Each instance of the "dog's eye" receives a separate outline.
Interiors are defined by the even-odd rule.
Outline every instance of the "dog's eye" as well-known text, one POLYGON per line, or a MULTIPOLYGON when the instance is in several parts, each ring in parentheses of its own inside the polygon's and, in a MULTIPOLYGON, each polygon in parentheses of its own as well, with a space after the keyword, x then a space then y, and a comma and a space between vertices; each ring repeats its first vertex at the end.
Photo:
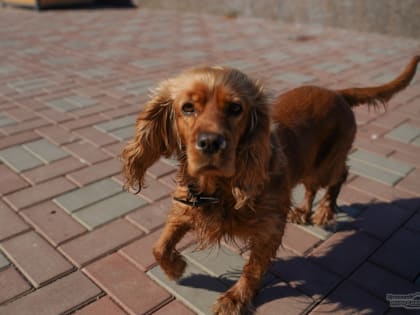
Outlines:
POLYGON ((193 104, 188 102, 184 104, 183 104, 182 108, 182 112, 186 115, 191 115, 191 114, 195 113, 195 109, 193 104))
POLYGON ((229 104, 228 102, 227 112, 231 115, 235 116, 239 115, 242 111, 242 105, 240 103, 230 102, 229 104))

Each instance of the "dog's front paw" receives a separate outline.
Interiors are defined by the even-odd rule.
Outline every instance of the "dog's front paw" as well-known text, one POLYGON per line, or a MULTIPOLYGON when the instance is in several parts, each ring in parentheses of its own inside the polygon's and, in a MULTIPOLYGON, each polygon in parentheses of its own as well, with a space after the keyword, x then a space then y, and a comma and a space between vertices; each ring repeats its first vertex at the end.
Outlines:
POLYGON ((294 208, 290 211, 289 212, 288 217, 288 221, 292 223, 300 224, 301 225, 308 224, 310 221, 310 212, 300 208, 294 208))
POLYGON ((320 204, 316 210, 316 211, 312 217, 312 223, 319 226, 324 226, 333 223, 335 215, 334 211, 332 210, 330 206, 324 204, 320 204))
POLYGON ((231 292, 227 291, 226 293, 220 296, 213 306, 213 313, 216 315, 247 315, 252 314, 252 308, 250 303, 245 303, 243 302, 231 292))
POLYGON ((165 263, 166 267, 164 270, 168 277, 172 280, 176 280, 180 278, 183 274, 185 270, 186 266, 186 263, 182 256, 177 253, 176 253, 170 261, 166 264, 165 263))

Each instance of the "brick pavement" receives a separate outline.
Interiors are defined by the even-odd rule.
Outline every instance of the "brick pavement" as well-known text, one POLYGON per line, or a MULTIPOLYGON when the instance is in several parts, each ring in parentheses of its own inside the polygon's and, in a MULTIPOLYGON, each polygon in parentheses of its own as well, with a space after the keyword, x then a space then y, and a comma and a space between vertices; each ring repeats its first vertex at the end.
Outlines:
MULTIPOLYGON (((191 251, 192 236, 188 236, 179 247, 188 262, 187 274, 178 282, 169 282, 156 265, 151 253, 151 247, 161 231, 169 206, 175 168, 172 162, 162 159, 147 172, 148 187, 138 197, 122 191, 118 155, 126 139, 131 136, 135 118, 145 101, 149 87, 185 68, 205 63, 235 66, 264 81, 276 93, 305 83, 336 87, 382 83, 400 72, 411 56, 420 52, 420 41, 317 27, 287 25, 277 22, 246 18, 230 19, 212 16, 136 9, 79 10, 36 12, 13 9, 0 9, 0 254, 0 314, 65 314, 74 312, 82 314, 208 314, 215 297, 237 279, 247 253, 229 245, 201 252, 191 251)), ((340 196, 340 211, 336 226, 323 229, 317 227, 288 225, 283 243, 255 301, 258 314, 317 314, 329 312, 336 314, 401 314, 403 309, 391 309, 385 297, 386 293, 420 292, 420 73, 413 84, 389 103, 387 110, 370 111, 363 107, 355 109, 359 127, 354 149, 349 158, 351 175, 340 196)), ((302 190, 298 186, 294 199, 302 198, 302 190)))

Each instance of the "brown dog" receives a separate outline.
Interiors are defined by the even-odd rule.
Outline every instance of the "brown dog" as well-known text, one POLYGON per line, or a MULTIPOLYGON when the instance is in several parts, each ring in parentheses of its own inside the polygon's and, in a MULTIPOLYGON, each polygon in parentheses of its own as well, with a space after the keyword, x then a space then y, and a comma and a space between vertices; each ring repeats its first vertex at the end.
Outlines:
POLYGON ((323 224, 332 218, 336 199, 347 172, 345 161, 357 130, 351 107, 363 103, 374 104, 387 101, 392 95, 406 87, 413 76, 420 58, 416 56, 400 77, 381 87, 332 91, 316 87, 302 87, 281 95, 273 106, 271 114, 268 99, 261 85, 237 70, 217 67, 207 67, 190 70, 172 79, 162 82, 137 120, 135 137, 125 148, 122 154, 127 185, 140 190, 144 185, 144 173, 162 155, 168 157, 175 154, 179 162, 174 200, 163 232, 153 250, 157 261, 170 279, 177 279, 183 274, 186 263, 174 248, 187 231, 194 230, 202 247, 218 243, 223 239, 241 239, 249 244, 250 256, 237 283, 221 296, 214 305, 214 313, 226 315, 243 314, 251 309, 251 303, 262 277, 281 242, 287 217, 291 207, 291 188, 300 181, 307 189, 304 205, 292 211, 291 220, 302 223, 308 221, 314 195, 319 187, 326 187, 327 191, 314 217, 314 223, 323 224))

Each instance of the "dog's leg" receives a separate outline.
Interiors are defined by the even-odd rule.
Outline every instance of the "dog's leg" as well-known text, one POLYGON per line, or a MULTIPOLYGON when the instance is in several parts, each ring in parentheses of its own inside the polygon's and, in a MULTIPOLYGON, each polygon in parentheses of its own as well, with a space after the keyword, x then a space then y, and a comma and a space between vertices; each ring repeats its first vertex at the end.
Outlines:
POLYGON ((348 171, 345 167, 345 169, 338 181, 334 184, 328 187, 326 192, 319 204, 314 215, 313 214, 312 221, 313 223, 320 226, 325 225, 332 220, 333 220, 335 212, 337 198, 343 184, 347 178, 348 171))
POLYGON ((190 226, 188 224, 174 220, 169 219, 159 239, 155 244, 153 248, 153 253, 156 260, 165 272, 169 278, 173 280, 177 279, 182 276, 186 266, 186 262, 175 248, 176 245, 182 238, 190 229, 190 226))
POLYGON ((214 314, 221 315, 242 315, 251 313, 253 310, 252 301, 260 284, 262 278, 269 266, 272 258, 273 258, 281 242, 282 236, 282 232, 276 235, 272 235, 268 238, 253 240, 251 243, 251 251, 249 259, 247 263, 244 267, 240 278, 231 288, 218 298, 213 307, 214 314))
POLYGON ((304 199, 299 207, 295 207, 289 212, 288 219, 290 222, 298 224, 306 224, 310 222, 311 212, 314 199, 317 191, 314 187, 309 185, 305 185, 305 194, 304 199))

